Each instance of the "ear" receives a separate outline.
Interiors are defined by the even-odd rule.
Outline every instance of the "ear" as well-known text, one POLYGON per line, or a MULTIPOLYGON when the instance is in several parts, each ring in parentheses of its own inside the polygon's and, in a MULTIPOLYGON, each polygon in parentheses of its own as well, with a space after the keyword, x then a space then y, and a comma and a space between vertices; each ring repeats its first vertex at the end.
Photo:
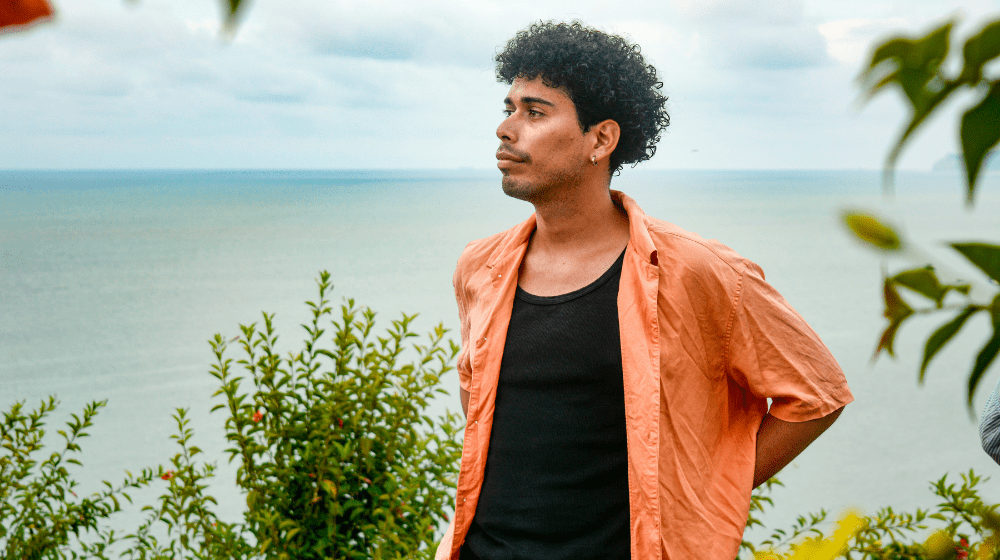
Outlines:
POLYGON ((592 126, 588 132, 592 136, 593 142, 592 147, 593 151, 592 155, 596 156, 596 160, 603 160, 609 157, 613 152, 617 146, 620 136, 620 127, 616 121, 608 119, 592 126))

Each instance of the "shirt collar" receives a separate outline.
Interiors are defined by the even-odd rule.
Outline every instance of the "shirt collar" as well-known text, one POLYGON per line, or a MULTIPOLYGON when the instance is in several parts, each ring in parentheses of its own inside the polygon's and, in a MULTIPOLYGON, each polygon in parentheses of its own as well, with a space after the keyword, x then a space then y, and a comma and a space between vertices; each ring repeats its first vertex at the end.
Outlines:
MULTIPOLYGON (((619 191, 611 190, 610 194, 614 203, 624 209, 629 219, 630 236, 629 247, 634 251, 645 261, 655 266, 658 264, 657 252, 649 234, 646 216, 633 199, 619 191)), ((536 217, 534 212, 527 220, 510 229, 502 242, 497 245, 487 262, 487 267, 492 268, 515 252, 523 253, 526 246, 536 226, 536 217)))

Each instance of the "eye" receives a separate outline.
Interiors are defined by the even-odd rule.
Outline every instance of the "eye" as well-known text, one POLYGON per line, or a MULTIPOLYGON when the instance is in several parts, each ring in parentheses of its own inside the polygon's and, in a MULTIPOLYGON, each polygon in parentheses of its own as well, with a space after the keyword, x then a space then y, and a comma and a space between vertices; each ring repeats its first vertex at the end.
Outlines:
POLYGON ((528 110, 528 112, 529 116, 533 117, 537 117, 542 116, 542 112, 534 108, 532 108, 528 110))
POLYGON ((505 117, 509 117, 514 111, 511 109, 506 109, 502 110, 502 114, 503 113, 505 117))

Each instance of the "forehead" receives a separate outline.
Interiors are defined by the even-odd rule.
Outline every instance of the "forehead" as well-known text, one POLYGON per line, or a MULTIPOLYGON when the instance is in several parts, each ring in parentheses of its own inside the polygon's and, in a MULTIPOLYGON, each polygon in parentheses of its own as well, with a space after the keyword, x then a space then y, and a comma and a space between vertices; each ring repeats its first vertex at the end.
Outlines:
POLYGON ((537 77, 532 79, 527 79, 519 77, 514 80, 507 95, 507 101, 515 103, 522 102, 529 100, 540 100, 556 106, 568 104, 573 107, 573 102, 564 88, 551 87, 545 84, 541 77, 537 77))

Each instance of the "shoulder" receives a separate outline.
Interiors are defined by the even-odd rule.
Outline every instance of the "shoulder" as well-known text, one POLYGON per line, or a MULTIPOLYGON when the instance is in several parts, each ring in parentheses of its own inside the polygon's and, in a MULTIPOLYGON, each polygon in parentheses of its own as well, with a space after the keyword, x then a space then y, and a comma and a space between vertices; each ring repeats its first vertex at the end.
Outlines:
POLYGON ((469 242, 463 250, 458 260, 455 272, 474 270, 486 265, 490 258, 514 228, 501 232, 488 237, 469 242))
POLYGON ((459 257, 453 279, 456 289, 469 282, 472 277, 478 273, 488 275, 488 267, 526 241, 534 227, 534 215, 528 220, 491 236, 473 241, 467 244, 459 257))
POLYGON ((659 267, 663 270, 699 275, 709 275, 736 279, 744 275, 748 271, 763 278, 763 272, 756 264, 740 255, 734 250, 715 239, 708 239, 668 222, 645 215, 646 226, 657 253, 659 267))
POLYGON ((467 244, 463 250, 457 262, 454 277, 456 288, 461 284, 463 278, 468 278, 477 271, 483 269, 489 261, 491 257, 504 242, 512 230, 507 230, 482 239, 475 240, 467 244))

